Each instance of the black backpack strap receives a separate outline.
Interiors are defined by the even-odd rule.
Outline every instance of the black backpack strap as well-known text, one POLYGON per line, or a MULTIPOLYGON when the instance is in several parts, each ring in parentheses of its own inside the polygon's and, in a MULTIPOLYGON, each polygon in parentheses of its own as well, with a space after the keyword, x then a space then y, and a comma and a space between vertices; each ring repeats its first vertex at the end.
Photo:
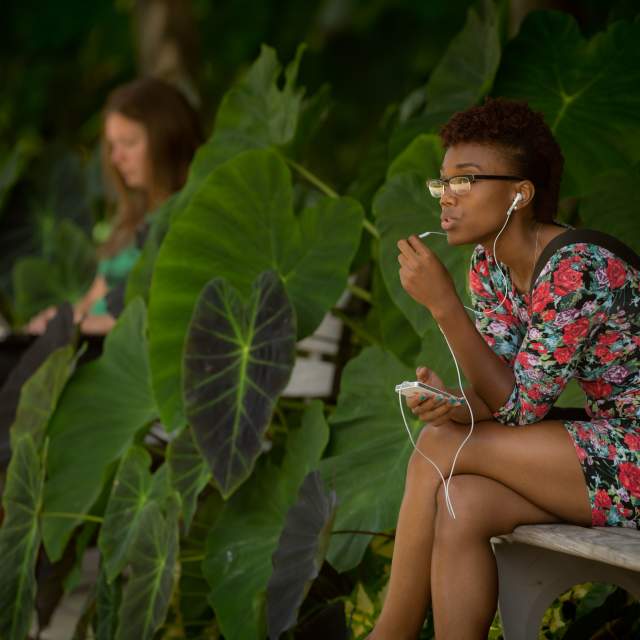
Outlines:
POLYGON ((577 243, 595 244, 604 248, 623 260, 636 269, 640 271, 640 256, 632 249, 616 238, 605 233, 588 229, 570 229, 552 239, 540 255, 534 267, 531 281, 530 294, 533 290, 534 285, 543 269, 556 251, 565 246, 577 243))

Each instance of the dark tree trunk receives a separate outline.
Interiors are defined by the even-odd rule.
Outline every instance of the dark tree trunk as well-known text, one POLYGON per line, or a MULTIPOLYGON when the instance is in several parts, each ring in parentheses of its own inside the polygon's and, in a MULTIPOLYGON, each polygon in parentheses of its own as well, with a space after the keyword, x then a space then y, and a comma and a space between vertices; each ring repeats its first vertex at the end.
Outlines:
POLYGON ((135 27, 137 39, 138 63, 140 74, 161 78, 180 88, 194 104, 198 105, 200 100, 195 81, 197 75, 198 59, 198 34, 192 12, 190 3, 183 0, 137 0, 135 7, 135 27))

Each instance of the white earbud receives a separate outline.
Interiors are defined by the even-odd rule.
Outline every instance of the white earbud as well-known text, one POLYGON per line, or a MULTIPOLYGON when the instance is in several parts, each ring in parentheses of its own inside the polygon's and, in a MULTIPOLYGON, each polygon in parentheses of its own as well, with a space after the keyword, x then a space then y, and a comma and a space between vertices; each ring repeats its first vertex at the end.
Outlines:
POLYGON ((514 198, 510 206, 507 211, 507 217, 511 215, 511 214, 516 208, 518 203, 522 200, 523 200, 523 196, 519 191, 514 198))

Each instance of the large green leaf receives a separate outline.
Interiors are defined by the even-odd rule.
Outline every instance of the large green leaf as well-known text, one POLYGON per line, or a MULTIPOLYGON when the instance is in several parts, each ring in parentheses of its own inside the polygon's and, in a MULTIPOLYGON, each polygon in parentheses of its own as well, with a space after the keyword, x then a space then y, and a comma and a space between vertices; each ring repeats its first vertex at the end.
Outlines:
POLYGON ((281 90, 278 85, 282 68, 273 49, 263 44, 260 55, 247 72, 225 95, 216 116, 215 130, 211 138, 201 150, 198 159, 198 170, 194 177, 203 177, 215 167, 241 152, 250 149, 287 145, 293 141, 301 112, 304 89, 295 87, 300 61, 305 47, 299 46, 294 59, 285 70, 285 82, 281 90))
POLYGON ((576 379, 571 379, 568 383, 555 403, 554 406, 563 407, 568 407, 581 408, 585 406, 586 402, 586 397, 584 392, 583 392, 576 379))
POLYGON ((160 246, 166 234, 172 219, 186 204, 192 192, 185 187, 179 192, 174 194, 159 207, 153 214, 149 223, 149 227, 140 256, 133 267, 127 279, 125 297, 127 303, 139 296, 147 300, 155 262, 160 246))
POLYGON ((149 229, 140 255, 127 279, 125 297, 127 303, 139 296, 148 301, 152 278, 159 250, 173 220, 185 210, 192 197, 199 187, 203 179, 214 167, 208 165, 203 147, 201 147, 196 154, 191 165, 187 181, 183 188, 165 201, 152 215, 149 224, 149 229))
POLYGON ((306 476, 301 486, 296 503, 291 507, 287 514, 284 528, 273 556, 273 572, 267 587, 267 608, 269 637, 276 640, 286 630, 294 626, 301 605, 312 583, 318 576, 328 547, 336 506, 336 494, 332 491, 327 494, 319 471, 313 471, 306 476))
POLYGON ((197 445, 210 466, 214 479, 225 499, 250 475, 257 458, 263 450, 264 434, 271 418, 274 403, 289 381, 295 358, 295 315, 278 274, 269 270, 257 277, 250 299, 246 302, 224 279, 216 278, 206 285, 199 298, 188 330, 184 354, 184 394, 187 417, 193 429, 197 445))
POLYGON ((500 62, 501 48, 501 34, 504 30, 504 19, 506 15, 506 4, 503 0, 496 4, 493 0, 481 0, 469 9, 464 27, 450 42, 440 61, 431 74, 427 85, 424 90, 426 105, 424 112, 419 115, 400 122, 396 128, 390 142, 391 158, 395 157, 399 152, 406 148, 416 136, 425 133, 434 133, 456 112, 475 105, 490 92, 500 62))
POLYGON ((379 268, 376 268, 373 274, 371 291, 372 299, 371 309, 366 319, 366 327, 377 337, 377 344, 384 349, 392 352, 402 361, 412 366, 416 358, 416 354, 420 351, 421 341, 413 328, 399 308, 394 304, 389 295, 379 268))
MULTIPOLYGON (((334 530, 383 531, 395 527, 404 485, 406 467, 412 448, 401 417, 395 385, 404 380, 414 379, 415 372, 402 364, 392 355, 374 346, 365 350, 344 368, 337 408, 330 420, 332 435, 327 457, 321 461, 321 470, 328 485, 335 488, 339 505, 334 530)), ((339 571, 351 569, 360 562, 371 537, 366 534, 334 533, 328 555, 329 562, 339 571)), ((420 424, 405 408, 405 413, 415 439, 420 424)))
MULTIPOLYGON (((141 299, 136 299, 126 309, 105 341, 103 353, 99 359, 79 368, 65 388, 49 426, 48 434, 51 439, 48 461, 48 477, 45 490, 45 512, 86 513, 100 493, 108 468, 120 458, 129 447, 136 432, 158 415, 151 388, 145 332, 145 309, 141 299)), ((78 519, 45 516, 43 523, 43 536, 48 555, 53 560, 59 558, 78 519)))
POLYGON ((328 431, 320 402, 314 401, 304 415, 302 427, 291 432, 286 443, 284 459, 279 468, 268 456, 259 460, 254 474, 227 503, 220 517, 210 532, 207 547, 207 553, 203 566, 205 575, 211 587, 211 600, 225 640, 246 640, 264 637, 266 633, 265 612, 265 592, 272 569, 271 557, 276 548, 288 509, 294 503, 299 486, 307 473, 316 467, 328 438, 328 431))
POLYGON ((385 112, 374 132, 374 136, 369 145, 366 153, 359 164, 356 177, 349 187, 347 194, 360 201, 368 214, 371 210, 372 199, 385 180, 389 162, 389 144, 391 136, 398 120, 398 108, 392 104, 385 112))
POLYGON ((197 151, 190 168, 187 182, 182 190, 171 198, 154 214, 151 228, 142 253, 130 275, 127 285, 127 301, 138 295, 147 297, 158 251, 171 221, 184 210, 204 179, 219 165, 240 153, 247 150, 294 144, 299 147, 315 129, 326 107, 327 99, 326 90, 322 90, 308 101, 303 101, 304 89, 295 86, 304 46, 299 47, 295 58, 287 68, 285 86, 280 90, 278 83, 282 69, 273 49, 263 45, 258 58, 243 77, 238 80, 225 95, 218 110, 213 136, 197 151))
POLYGON ((158 501, 151 501, 144 509, 140 524, 138 536, 132 549, 132 575, 123 592, 116 636, 116 640, 147 640, 151 638, 160 625, 165 619, 173 586, 179 539, 178 526, 180 503, 178 495, 174 493, 165 501, 164 510, 158 501))
POLYGON ((93 279, 97 265, 94 246, 79 228, 69 220, 64 220, 53 230, 51 255, 47 257, 25 257, 17 261, 13 270, 13 281, 15 293, 15 314, 18 322, 26 322, 41 309, 67 301, 74 302, 87 291, 93 279))
POLYGON ((158 256, 152 284, 149 315, 151 358, 154 389, 165 425, 172 430, 185 422, 180 394, 181 358, 186 332, 197 298, 205 284, 214 277, 224 277, 244 295, 249 295, 254 279, 265 270, 276 270, 284 282, 287 293, 296 311, 299 337, 304 337, 315 329, 328 309, 344 290, 351 260, 358 246, 363 215, 360 204, 348 198, 321 198, 316 207, 305 209, 298 217, 293 213, 291 177, 286 165, 275 153, 267 151, 249 151, 222 165, 208 176, 187 207, 173 223, 158 256))
POLYGON ((281 68, 273 49, 263 45, 260 55, 248 71, 227 93, 221 102, 212 136, 197 152, 191 165, 187 181, 182 190, 167 201, 153 215, 151 228, 140 257, 131 273, 127 285, 127 302, 138 295, 147 297, 158 251, 171 220, 186 208, 190 199, 202 182, 216 167, 239 153, 254 148, 285 147, 294 155, 299 153, 324 117, 328 107, 328 92, 325 86, 308 100, 303 100, 304 89, 294 87, 304 46, 299 47, 295 58, 285 71, 286 81, 282 89, 278 87, 281 68))
POLYGON ((638 205, 636 199, 630 196, 629 185, 640 184, 640 163, 625 169, 612 170, 592 180, 592 186, 589 192, 580 202, 580 216, 585 227, 609 233, 627 244, 640 254, 640 226, 638 222, 638 205))
POLYGON ((122 600, 122 579, 119 578, 113 581, 109 582, 104 570, 104 565, 102 565, 99 572, 96 590, 96 617, 95 630, 96 640, 113 640, 116 632, 118 620, 118 613, 122 600))
POLYGON ((500 62, 501 46, 500 40, 501 24, 494 0, 482 0, 474 7, 469 8, 465 25, 461 31, 451 40, 443 57, 430 76, 426 89, 426 115, 437 115, 440 122, 444 123, 456 112, 474 105, 490 91, 500 62))
POLYGON ((36 592, 35 568, 41 537, 38 519, 41 506, 44 472, 36 447, 30 435, 24 435, 17 443, 9 466, 3 495, 4 521, 0 531, 0 558, 2 558, 2 571, 0 571, 0 637, 4 640, 23 640, 27 635, 30 628, 36 592))
POLYGON ((73 321, 73 311, 69 303, 65 303, 57 309, 57 315, 49 322, 44 333, 36 338, 22 355, 18 363, 14 367, 0 390, 0 456, 3 461, 9 459, 9 430, 15 421, 22 388, 29 379, 55 350, 71 343, 76 333, 73 321))
MULTIPOLYGON (((459 383, 453 358, 444 338, 437 324, 433 321, 428 327, 422 339, 422 344, 417 356, 414 355, 413 366, 426 366, 435 371, 442 380, 444 384, 455 389, 454 393, 458 395, 459 383)), ((463 376, 463 385, 467 382, 463 376)), ((411 380, 416 379, 413 374, 411 380)))
POLYGON ((131 558, 130 549, 138 534, 144 509, 151 500, 166 498, 166 489, 153 480, 161 478, 160 471, 153 476, 150 471, 151 458, 147 451, 138 446, 133 446, 122 459, 114 481, 113 486, 98 539, 98 543, 103 559, 103 570, 108 580, 112 582, 131 558))
MULTIPOLYGON (((244 76, 237 81, 225 95, 220 104, 216 118, 214 131, 210 139, 198 149, 190 168, 188 179, 183 189, 163 204, 153 216, 151 228, 142 254, 130 276, 127 288, 127 300, 132 299, 137 295, 146 296, 159 247, 171 219, 186 207, 190 198, 206 176, 219 165, 241 152, 251 149, 286 145, 293 142, 301 117, 308 111, 307 119, 320 120, 322 111, 326 109, 326 91, 321 91, 306 105, 303 99, 304 89, 295 87, 300 62, 304 47, 299 47, 295 57, 285 72, 286 82, 281 90, 278 85, 282 69, 272 48, 263 45, 259 56, 244 76)), ((308 122, 305 128, 313 130, 315 122, 308 122)))
POLYGON ((167 452, 166 459, 170 474, 171 484, 181 497, 182 505, 182 515, 185 533, 189 532, 190 526, 196 507, 198 496, 208 482, 211 475, 209 468, 196 445, 192 429, 188 426, 180 432, 178 436, 170 442, 167 452))
POLYGON ((208 600, 209 596, 209 585, 203 573, 202 560, 205 554, 207 540, 209 532, 218 518, 225 503, 218 491, 210 491, 198 501, 197 507, 189 532, 180 539, 180 579, 178 587, 178 596, 173 596, 173 601, 179 604, 179 617, 182 622, 184 634, 188 638, 195 638, 206 637, 204 627, 209 625, 215 618, 208 600))
MULTIPOLYGON (((424 134, 415 139, 403 153, 399 155, 389 168, 387 181, 377 194, 373 203, 373 209, 380 236, 380 266, 387 289, 393 301, 402 311, 418 334, 422 336, 434 322, 426 309, 417 303, 405 292, 400 283, 399 274, 397 240, 428 230, 440 231, 440 209, 438 201, 428 194, 425 184, 425 178, 439 174, 442 155, 442 150, 438 137, 424 134)), ((468 268, 468 250, 457 248, 449 248, 445 236, 434 235, 424 241, 439 255, 454 278, 459 294, 463 296, 466 289, 466 275, 468 268)))
POLYGON ((640 46, 640 22, 616 22, 587 42, 582 35, 574 18, 566 13, 554 12, 536 12, 527 17, 517 37, 507 45, 494 89, 497 95, 527 100, 532 107, 543 112, 565 155, 566 165, 563 190, 566 195, 581 195, 590 191, 595 176, 609 169, 626 167, 640 158, 640 46))
POLYGON ((57 404, 59 397, 75 368, 75 350, 73 346, 67 345, 54 351, 27 381, 22 388, 15 421, 11 428, 11 438, 14 448, 16 441, 26 434, 31 435, 37 447, 41 446, 49 420, 57 404))

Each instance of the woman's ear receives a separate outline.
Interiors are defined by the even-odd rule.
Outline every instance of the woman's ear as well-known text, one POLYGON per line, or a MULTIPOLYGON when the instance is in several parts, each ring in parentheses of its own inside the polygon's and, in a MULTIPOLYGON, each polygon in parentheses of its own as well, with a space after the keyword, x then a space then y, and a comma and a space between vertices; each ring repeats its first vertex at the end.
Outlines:
POLYGON ((530 204, 534 197, 535 193, 535 188, 532 182, 528 180, 526 180, 519 183, 516 187, 516 193, 520 193, 521 197, 515 208, 517 209, 521 209, 530 204))

